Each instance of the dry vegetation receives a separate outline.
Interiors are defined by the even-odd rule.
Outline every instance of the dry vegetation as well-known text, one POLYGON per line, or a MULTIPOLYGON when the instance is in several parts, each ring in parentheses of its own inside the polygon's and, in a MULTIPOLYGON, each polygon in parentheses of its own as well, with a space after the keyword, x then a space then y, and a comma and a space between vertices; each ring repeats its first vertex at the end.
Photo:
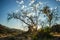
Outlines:
POLYGON ((22 30, 12 29, 12 30, 11 29, 7 29, 5 26, 0 25, 0 40, 40 40, 41 39, 41 40, 60 40, 60 33, 57 32, 52 32, 52 31, 50 31, 50 29, 47 27, 48 28, 40 29, 36 32, 31 33, 31 32, 28 31, 27 32, 23 32, 22 30), (1 30, 1 28, 3 28, 3 30, 1 30), (6 31, 4 29, 7 29, 6 31), (4 31, 4 32, 1 32, 1 31, 4 31), (9 30, 8 32, 7 30, 9 30), (14 30, 13 32, 12 30, 14 30), (10 31, 10 32, 9 32, 10 31))

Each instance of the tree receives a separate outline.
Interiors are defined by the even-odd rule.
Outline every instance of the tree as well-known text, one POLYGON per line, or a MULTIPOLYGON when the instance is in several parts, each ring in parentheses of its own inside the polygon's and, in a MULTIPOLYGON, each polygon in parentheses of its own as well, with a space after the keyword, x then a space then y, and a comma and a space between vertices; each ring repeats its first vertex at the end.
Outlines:
MULTIPOLYGON (((14 18, 14 19, 18 19, 23 22, 22 23, 25 23, 27 25, 30 32, 33 32, 34 31, 36 32, 37 31, 37 26, 38 26, 38 18, 39 18, 39 14, 40 14, 39 9, 38 9, 40 5, 40 3, 38 2, 39 3, 33 4, 35 2, 34 0, 31 1, 28 5, 28 6, 23 5, 23 3, 19 5, 21 5, 21 8, 20 8, 19 12, 16 13, 16 12, 10 13, 8 14, 8 20, 9 20, 11 19, 14 18), (32 1, 33 3, 31 3, 32 1), (34 2, 33 1, 34 1, 34 2)), ((23 2, 21 1, 20 3, 23 2)), ((17 1, 19 3, 19 1, 17 1)))
MULTIPOLYGON (((48 18, 49 25, 51 25, 51 22, 54 16, 55 16, 55 12, 56 12, 54 8, 54 10, 50 10, 49 6, 44 6, 43 9, 40 9, 41 2, 37 2, 37 0, 36 1, 32 0, 31 2, 30 0, 30 4, 29 2, 27 6, 25 5, 23 4, 25 4, 24 1, 19 2, 19 1, 16 2, 20 4, 20 10, 19 8, 18 12, 9 13, 8 16, 8 20, 13 19, 11 18, 18 19, 21 21, 23 22, 21 23, 25 23, 28 27, 29 31, 31 32, 35 31, 36 33, 38 25, 40 25, 40 16, 41 12, 43 12, 42 15, 44 12, 44 15, 45 13, 48 18)), ((57 18, 57 17, 56 16, 56 18, 57 18)), ((46 18, 46 20, 47 20, 47 19, 46 18)), ((43 21, 43 23, 44 23, 44 22, 43 21)))
POLYGON ((58 7, 53 9, 50 9, 50 7, 46 5, 46 7, 45 5, 41 11, 48 17, 49 26, 50 28, 53 22, 52 21, 56 20, 55 21, 59 19, 60 17, 58 17, 58 7), (55 18, 56 19, 54 19, 54 18, 55 18))

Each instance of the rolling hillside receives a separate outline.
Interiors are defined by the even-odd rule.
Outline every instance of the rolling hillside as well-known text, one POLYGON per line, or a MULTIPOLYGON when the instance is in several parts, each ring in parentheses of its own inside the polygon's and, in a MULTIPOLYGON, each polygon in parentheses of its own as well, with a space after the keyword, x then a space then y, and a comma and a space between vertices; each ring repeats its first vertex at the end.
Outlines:
POLYGON ((0 38, 3 37, 14 36, 19 35, 17 34, 22 34, 24 32, 21 30, 15 29, 11 29, 7 27, 0 24, 0 38))

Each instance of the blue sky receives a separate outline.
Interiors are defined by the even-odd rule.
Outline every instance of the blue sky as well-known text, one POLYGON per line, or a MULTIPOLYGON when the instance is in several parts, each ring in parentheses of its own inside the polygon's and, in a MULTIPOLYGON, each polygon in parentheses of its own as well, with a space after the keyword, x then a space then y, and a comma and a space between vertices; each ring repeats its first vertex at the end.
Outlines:
MULTIPOLYGON (((11 11, 16 11, 14 10, 19 9, 18 4, 15 2, 18 0, 0 0, 0 24, 7 26, 11 28, 16 28, 21 29, 19 28, 23 29, 24 28, 19 25, 21 25, 19 20, 13 19, 9 22, 7 20, 7 14, 11 11)), ((41 2, 44 3, 48 3, 49 6, 53 8, 57 6, 60 6, 60 2, 55 0, 36 0, 41 2)), ((29 0, 24 0, 26 5, 28 4, 29 0)), ((19 0, 19 1, 20 1, 21 0, 19 0)))

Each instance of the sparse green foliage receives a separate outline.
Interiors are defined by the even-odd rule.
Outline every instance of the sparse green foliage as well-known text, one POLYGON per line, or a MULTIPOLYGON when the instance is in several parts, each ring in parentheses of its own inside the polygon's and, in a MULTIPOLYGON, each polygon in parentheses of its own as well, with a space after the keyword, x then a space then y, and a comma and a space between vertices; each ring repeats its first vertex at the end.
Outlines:
POLYGON ((51 27, 45 27, 44 30, 44 32, 50 33, 51 31, 51 27))
POLYGON ((49 8, 49 6, 45 6, 44 8, 43 6, 42 12, 46 14, 47 15, 52 12, 51 11, 49 8))

